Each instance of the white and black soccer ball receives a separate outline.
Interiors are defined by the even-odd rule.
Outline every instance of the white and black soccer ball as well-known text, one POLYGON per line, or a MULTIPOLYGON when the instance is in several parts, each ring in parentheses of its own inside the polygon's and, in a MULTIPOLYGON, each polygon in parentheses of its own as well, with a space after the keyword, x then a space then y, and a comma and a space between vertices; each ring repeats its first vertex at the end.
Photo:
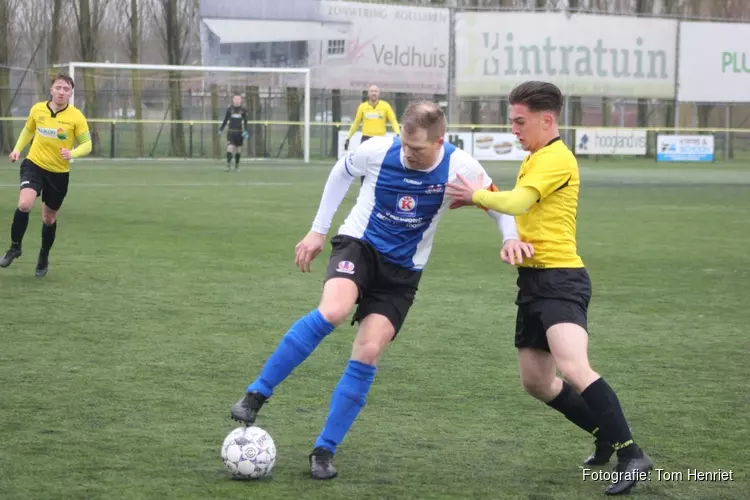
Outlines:
POLYGON ((244 426, 233 430, 224 440, 221 451, 221 457, 226 467, 235 479, 259 479, 269 474, 273 469, 276 458, 276 450, 274 442, 270 435, 261 428, 253 426, 249 427, 244 426))

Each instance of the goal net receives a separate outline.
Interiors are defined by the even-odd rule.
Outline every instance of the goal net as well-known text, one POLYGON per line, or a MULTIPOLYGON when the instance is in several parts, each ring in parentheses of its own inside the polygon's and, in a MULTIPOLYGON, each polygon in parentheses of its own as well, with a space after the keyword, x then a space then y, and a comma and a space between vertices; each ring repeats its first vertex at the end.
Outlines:
POLYGON ((88 119, 94 141, 95 156, 118 158, 223 158, 226 148, 226 128, 220 137, 218 131, 234 96, 239 95, 248 114, 248 136, 242 147, 243 157, 310 161, 310 70, 305 68, 267 68, 149 65, 71 62, 59 68, 70 73, 76 84, 73 99, 74 105, 82 110, 88 119))

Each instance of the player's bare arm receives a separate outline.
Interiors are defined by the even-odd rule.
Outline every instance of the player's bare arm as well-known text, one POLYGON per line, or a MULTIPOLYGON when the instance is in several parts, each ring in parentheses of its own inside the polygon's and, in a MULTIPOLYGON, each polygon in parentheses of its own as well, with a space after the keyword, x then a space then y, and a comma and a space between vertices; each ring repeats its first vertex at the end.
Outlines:
POLYGON ((534 254, 534 248, 532 244, 515 239, 508 239, 503 245, 500 252, 500 257, 503 262, 512 265, 519 265, 523 262, 524 258, 531 258, 534 254))
POLYGON ((295 247, 295 265, 303 272, 311 272, 311 262, 321 253, 326 240, 326 234, 311 230, 295 247))

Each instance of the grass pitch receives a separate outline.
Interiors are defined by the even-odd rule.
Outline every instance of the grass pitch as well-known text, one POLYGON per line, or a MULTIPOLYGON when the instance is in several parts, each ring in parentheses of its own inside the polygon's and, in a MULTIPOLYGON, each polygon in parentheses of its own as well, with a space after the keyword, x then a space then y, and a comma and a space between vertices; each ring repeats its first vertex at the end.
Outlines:
MULTIPOLYGON (((40 499, 453 498, 576 500, 601 496, 606 483, 585 481, 579 464, 592 450, 592 440, 557 413, 525 394, 519 384, 513 343, 515 272, 498 259, 499 237, 490 219, 479 210, 461 209, 445 216, 415 304, 399 337, 383 358, 367 404, 337 455, 338 479, 316 483, 308 477, 307 456, 326 416, 330 395, 348 359, 354 328, 343 324, 279 389, 256 422, 273 436, 279 452, 272 479, 249 483, 230 480, 219 458, 220 442, 234 426, 228 411, 292 322, 317 305, 329 249, 317 258, 311 275, 302 275, 293 266, 293 246, 309 229, 330 164, 243 163, 241 172, 224 173, 222 162, 136 162, 92 160, 76 163, 45 280, 33 277, 40 236, 40 208, 35 208, 20 260, 0 272, 0 498, 40 499)), ((617 391, 638 441, 666 473, 683 472, 682 481, 653 479, 637 486, 634 496, 645 499, 744 499, 750 463, 748 422, 748 305, 750 301, 750 167, 735 164, 673 165, 624 161, 583 162, 578 240, 594 289, 590 318, 592 364, 617 391), (688 482, 687 470, 733 470, 732 482, 688 482)), ((0 170, 0 243, 4 251, 17 195, 17 166, 0 170)), ((517 164, 487 165, 497 184, 512 186, 517 164)), ((354 201, 355 183, 334 222, 336 228, 354 201)))

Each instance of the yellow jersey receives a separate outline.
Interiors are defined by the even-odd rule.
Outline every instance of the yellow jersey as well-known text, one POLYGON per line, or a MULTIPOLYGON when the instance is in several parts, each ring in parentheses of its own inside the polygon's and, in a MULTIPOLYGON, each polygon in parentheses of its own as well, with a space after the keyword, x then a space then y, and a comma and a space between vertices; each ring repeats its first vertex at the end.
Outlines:
POLYGON ((349 132, 348 139, 351 139, 359 126, 361 121, 362 125, 362 136, 386 136, 386 121, 390 122, 394 132, 400 135, 400 128, 394 112, 392 108, 386 101, 380 100, 373 106, 368 100, 359 105, 356 115, 349 132))
POLYGON ((72 150, 75 139, 80 143, 91 141, 87 122, 81 111, 70 104, 56 113, 50 108, 48 100, 35 104, 31 109, 25 126, 33 135, 33 141, 27 157, 42 169, 57 173, 70 171, 69 162, 61 157, 61 148, 72 150))
POLYGON ((516 187, 530 187, 539 192, 540 198, 525 214, 515 217, 520 239, 534 245, 534 256, 522 262, 521 267, 544 268, 580 268, 585 266, 577 252, 576 233, 576 225, 580 180, 578 164, 574 155, 559 137, 524 159, 517 178, 516 187))

